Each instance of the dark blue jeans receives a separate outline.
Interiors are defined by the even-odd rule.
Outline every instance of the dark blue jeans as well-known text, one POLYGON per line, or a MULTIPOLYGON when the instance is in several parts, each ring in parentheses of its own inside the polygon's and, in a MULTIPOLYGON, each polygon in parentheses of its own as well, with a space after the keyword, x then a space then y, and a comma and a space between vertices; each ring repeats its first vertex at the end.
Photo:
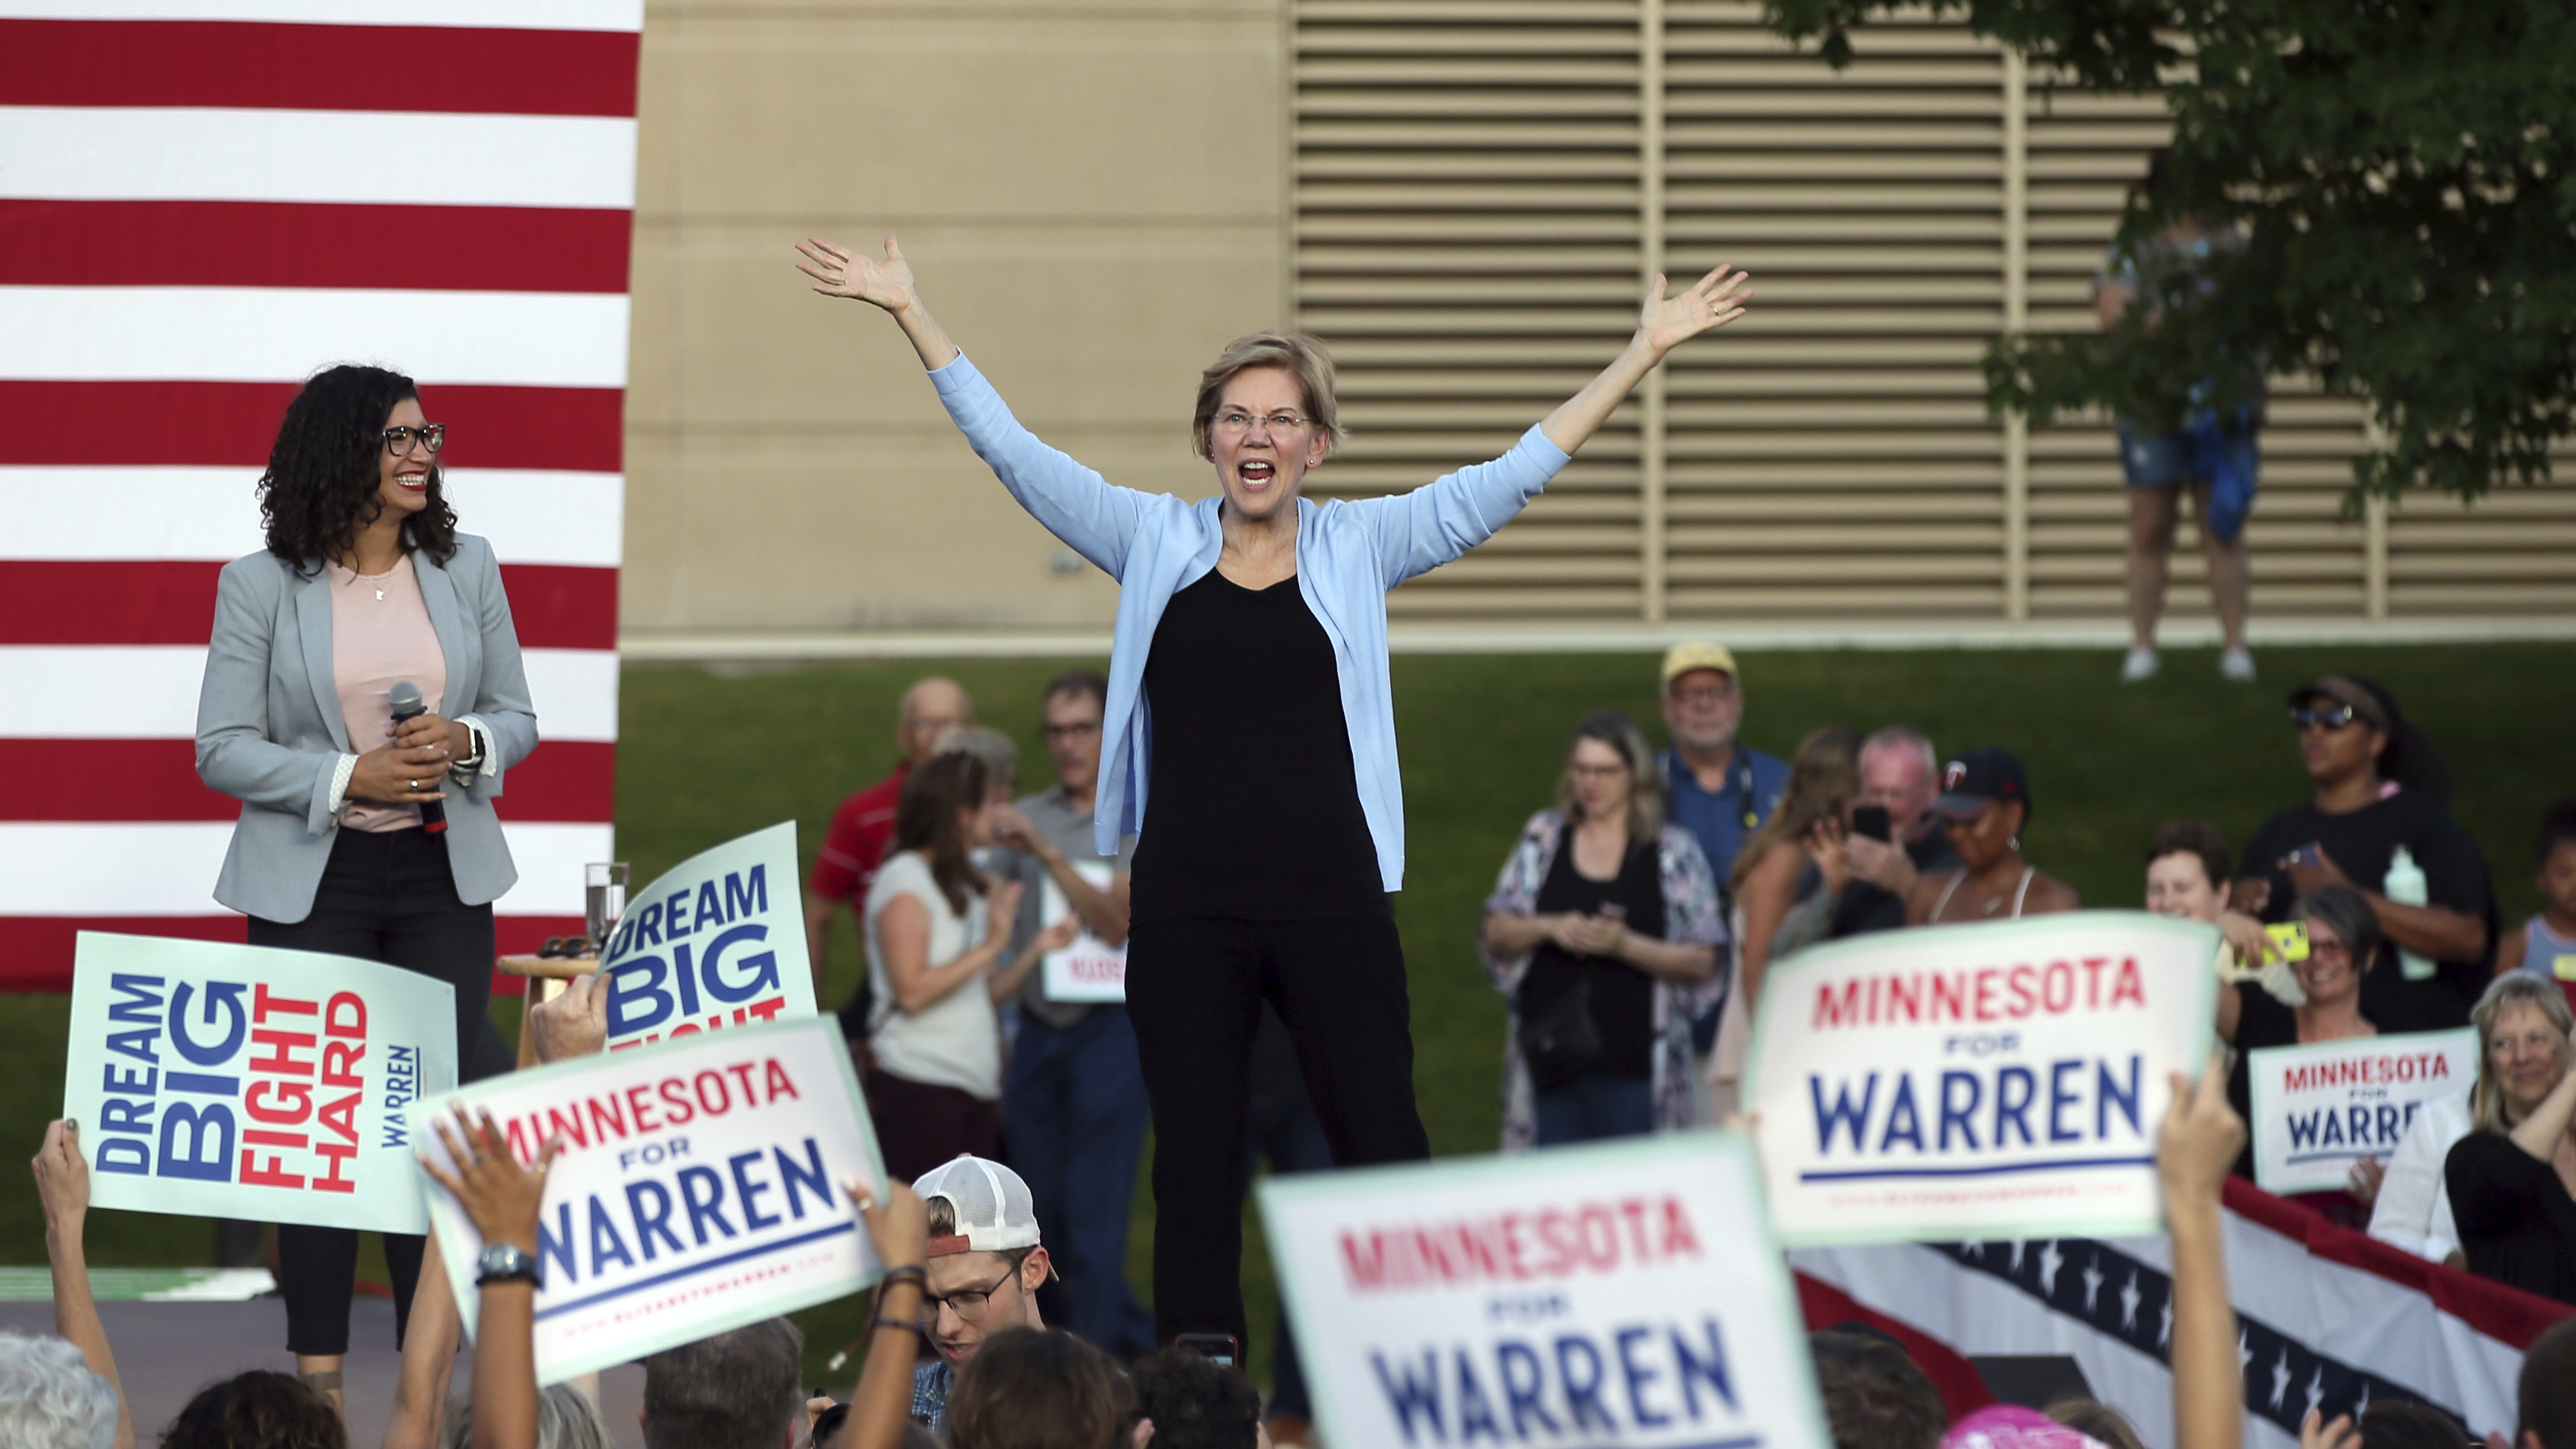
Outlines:
POLYGON ((1651 1083, 1647 1081, 1587 1076, 1560 1088, 1535 1094, 1538 1146, 1557 1145, 1652 1133, 1655 1125, 1651 1083))
POLYGON ((1125 1279, 1131 1208, 1150 1113, 1132 1027, 1125 1009, 1106 1006, 1063 1030, 1023 1013, 1004 1089, 1004 1134, 1008 1159, 1031 1188, 1044 1242, 1062 1281, 1067 1329, 1123 1360, 1153 1348, 1153 1317, 1135 1298, 1125 1279))

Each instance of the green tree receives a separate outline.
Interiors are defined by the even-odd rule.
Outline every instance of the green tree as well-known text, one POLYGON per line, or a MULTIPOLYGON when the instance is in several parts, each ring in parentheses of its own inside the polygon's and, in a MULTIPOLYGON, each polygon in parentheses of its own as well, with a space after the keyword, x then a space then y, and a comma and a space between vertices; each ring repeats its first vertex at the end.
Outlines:
MULTIPOLYGON (((2576 393, 2576 4, 2566 0, 1929 0, 1935 13, 1964 13, 1972 29, 2021 51, 2038 74, 2101 92, 2163 93, 2174 118, 2169 185, 2153 198, 2132 196, 2119 241, 2132 250, 2174 218, 2236 218, 2248 245, 2210 263, 2202 277, 2144 288, 2124 323, 2109 332, 1998 337, 1985 358, 1990 406, 2046 422, 2060 413, 2094 407, 2155 425, 2179 418, 2189 386, 2207 379, 2213 403, 2243 400, 2262 368, 2228 368, 2223 359, 2262 359, 2273 373, 2311 372, 2334 394, 2362 399, 2378 422, 2385 448, 2356 459, 2353 496, 2425 486, 2471 498, 2500 482, 2547 482, 2550 445, 2569 434, 2576 393)), ((1871 17, 1921 9, 1887 0, 1765 0, 1768 23, 1840 68, 1871 17)))

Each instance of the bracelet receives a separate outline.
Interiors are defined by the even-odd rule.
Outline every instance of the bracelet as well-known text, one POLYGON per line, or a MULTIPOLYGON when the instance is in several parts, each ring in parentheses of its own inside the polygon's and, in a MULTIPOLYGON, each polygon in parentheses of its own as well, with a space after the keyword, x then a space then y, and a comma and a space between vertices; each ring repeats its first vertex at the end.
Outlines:
POLYGON ((876 1316, 871 1319, 871 1329, 894 1329, 920 1336, 927 1337, 927 1331, 923 1324, 876 1316))
POLYGON ((908 1279, 926 1288, 926 1271, 923 1265, 914 1264, 891 1267, 885 1270, 880 1281, 880 1290, 885 1285, 901 1279, 908 1279))

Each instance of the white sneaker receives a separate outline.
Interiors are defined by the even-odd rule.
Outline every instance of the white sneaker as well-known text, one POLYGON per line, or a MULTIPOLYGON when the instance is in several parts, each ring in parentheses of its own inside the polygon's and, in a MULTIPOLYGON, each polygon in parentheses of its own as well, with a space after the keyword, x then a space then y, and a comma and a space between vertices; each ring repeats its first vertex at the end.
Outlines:
POLYGON ((2243 683, 2255 682, 2256 676, 2255 665, 2248 650, 2241 646, 2224 650, 2220 660, 2220 672, 2226 680, 2243 683))
POLYGON ((2120 680, 2125 683, 2136 683, 2150 679, 2158 673, 2160 666, 2159 656, 2153 648, 2145 646, 2133 646, 2126 656, 2121 671, 2120 680))

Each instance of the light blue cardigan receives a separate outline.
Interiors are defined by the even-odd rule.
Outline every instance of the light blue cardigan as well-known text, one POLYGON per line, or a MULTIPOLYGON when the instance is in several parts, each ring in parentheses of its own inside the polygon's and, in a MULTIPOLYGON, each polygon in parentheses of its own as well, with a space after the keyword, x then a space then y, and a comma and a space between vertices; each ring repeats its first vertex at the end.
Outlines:
MULTIPOLYGON (((1385 890, 1400 890, 1405 857, 1402 797, 1392 709, 1385 608, 1386 591, 1461 555, 1499 530, 1565 465, 1569 458, 1534 425, 1509 453, 1400 495, 1320 504, 1298 499, 1297 578, 1299 592, 1332 643, 1362 810, 1376 848, 1385 890)), ((1103 855, 1116 854, 1120 836, 1141 830, 1147 804, 1152 728, 1141 680, 1157 627, 1170 597, 1212 571, 1221 553, 1220 499, 1187 500, 1109 485, 1098 473, 1039 440, 1013 417, 998 393, 963 355, 929 375, 956 425, 1017 501, 1051 533, 1121 583, 1109 678, 1099 796, 1106 807, 1095 812, 1095 844, 1103 855)))

